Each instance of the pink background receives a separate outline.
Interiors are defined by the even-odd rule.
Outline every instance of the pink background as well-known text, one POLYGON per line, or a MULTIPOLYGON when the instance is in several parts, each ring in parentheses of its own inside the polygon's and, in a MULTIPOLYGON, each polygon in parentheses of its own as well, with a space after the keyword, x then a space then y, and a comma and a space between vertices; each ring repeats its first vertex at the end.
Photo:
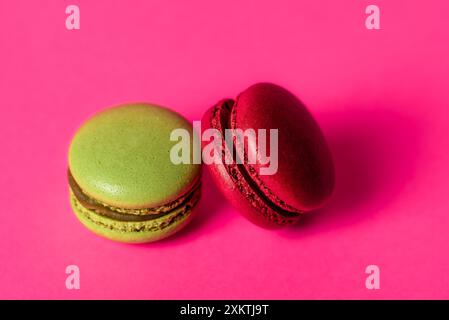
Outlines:
POLYGON ((444 0, 297 1, 242 1, 109 1, 2 1, 0 5, 0 100, 1 110, 0 143, 1 147, 0 298, 142 298, 146 299, 221 298, 276 299, 325 298, 449 298, 449 104, 449 2, 444 0), (111 242, 95 236, 81 226, 70 210, 66 178, 67 150, 72 134, 85 119, 106 106, 129 101, 147 101, 169 106, 192 120, 198 120, 209 106, 224 97, 232 97, 257 81, 269 81, 283 85, 297 94, 316 116, 327 136, 335 158, 337 173, 336 191, 328 207, 305 219, 302 224, 285 230, 270 232, 251 225, 226 203, 206 173, 204 195, 197 217, 183 232, 165 241, 144 245, 128 245, 111 242), (81 11, 81 31, 68 31, 65 27, 65 6, 78 3, 81 11), (381 31, 367 30, 365 26, 365 6, 375 3, 381 10, 381 31), (381 271, 381 290, 365 289, 365 266, 377 264, 381 271), (65 268, 71 264, 77 264, 81 271, 81 290, 67 290, 65 268))

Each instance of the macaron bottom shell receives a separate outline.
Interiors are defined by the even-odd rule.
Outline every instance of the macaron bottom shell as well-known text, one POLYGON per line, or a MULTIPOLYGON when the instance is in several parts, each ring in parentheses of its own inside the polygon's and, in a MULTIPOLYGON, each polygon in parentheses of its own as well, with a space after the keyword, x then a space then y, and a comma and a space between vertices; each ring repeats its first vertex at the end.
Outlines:
POLYGON ((85 208, 81 204, 70 189, 70 202, 72 209, 79 220, 84 226, 94 233, 100 236, 114 241, 128 243, 146 243, 160 240, 170 236, 179 231, 188 224, 194 214, 195 205, 179 208, 159 218, 152 220, 139 222, 125 221, 118 221, 101 215, 92 210, 85 208))

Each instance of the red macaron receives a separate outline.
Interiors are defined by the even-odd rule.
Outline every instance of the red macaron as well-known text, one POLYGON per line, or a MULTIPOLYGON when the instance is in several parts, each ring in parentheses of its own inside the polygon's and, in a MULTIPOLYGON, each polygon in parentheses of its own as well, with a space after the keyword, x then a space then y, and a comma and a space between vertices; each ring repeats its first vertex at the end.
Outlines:
MULTIPOLYGON (((334 186, 334 168, 330 151, 321 130, 311 114, 300 100, 284 88, 270 83, 259 83, 250 87, 238 95, 236 99, 225 99, 220 101, 206 112, 202 120, 202 134, 208 129, 214 129, 222 135, 221 149, 214 149, 221 161, 207 165, 215 181, 227 199, 246 217, 255 224, 267 228, 273 228, 298 221, 303 213, 321 207, 331 194, 334 186), (248 143, 249 139, 239 139, 225 140, 225 131, 255 132, 255 144, 248 143), (267 157, 262 158, 263 153, 260 146, 265 140, 267 157), (277 138, 270 141, 271 133, 277 130, 277 138), (234 154, 231 161, 227 161, 230 153, 234 154), (267 171, 271 165, 272 172, 267 171), (257 134, 265 131, 265 135, 257 134)), ((203 149, 207 145, 207 141, 203 141, 203 149)))

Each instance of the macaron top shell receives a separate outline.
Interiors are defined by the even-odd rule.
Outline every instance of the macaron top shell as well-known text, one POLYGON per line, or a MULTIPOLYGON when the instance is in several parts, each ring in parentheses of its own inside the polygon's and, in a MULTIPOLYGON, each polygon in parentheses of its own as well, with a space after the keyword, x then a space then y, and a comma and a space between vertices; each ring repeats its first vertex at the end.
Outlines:
MULTIPOLYGON (((277 172, 272 175, 260 175, 260 167, 267 167, 259 162, 253 164, 245 164, 246 170, 259 187, 261 192, 279 206, 289 211, 306 211, 321 206, 324 200, 330 196, 334 183, 334 170, 330 152, 320 128, 306 107, 290 92, 276 85, 268 83, 260 83, 250 87, 241 93, 234 102, 230 123, 232 129, 238 128, 243 130, 250 129, 266 129, 266 141, 269 141, 269 129, 278 129, 278 165, 277 172)), ((244 145, 246 153, 256 151, 244 145)), ((268 143, 268 154, 271 147, 268 143)), ((257 146, 261 146, 258 141, 257 146)))
POLYGON ((192 125, 179 114, 159 106, 141 103, 124 105, 112 108, 99 113, 84 123, 73 138, 69 150, 69 169, 73 177, 82 190, 89 196, 108 205, 131 209, 146 208, 162 205, 175 199, 190 189, 200 176, 200 165, 194 164, 173 164, 170 158, 170 150, 179 141, 170 141, 171 132, 175 129, 185 129, 190 135, 190 147, 193 146, 192 125))

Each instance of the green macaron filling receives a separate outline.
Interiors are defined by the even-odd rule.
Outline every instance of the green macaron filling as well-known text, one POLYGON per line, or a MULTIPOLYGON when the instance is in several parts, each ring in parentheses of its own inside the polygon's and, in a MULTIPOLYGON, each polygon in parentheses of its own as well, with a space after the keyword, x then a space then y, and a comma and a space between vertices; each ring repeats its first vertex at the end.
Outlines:
POLYGON ((181 208, 194 206, 198 200, 200 195, 200 182, 198 180, 189 191, 175 200, 163 205, 151 208, 141 208, 137 209, 119 208, 100 202, 89 196, 82 190, 73 177, 69 169, 68 175, 69 184, 71 193, 74 198, 76 205, 88 210, 117 221, 133 222, 146 221, 158 219, 179 210, 181 208))

